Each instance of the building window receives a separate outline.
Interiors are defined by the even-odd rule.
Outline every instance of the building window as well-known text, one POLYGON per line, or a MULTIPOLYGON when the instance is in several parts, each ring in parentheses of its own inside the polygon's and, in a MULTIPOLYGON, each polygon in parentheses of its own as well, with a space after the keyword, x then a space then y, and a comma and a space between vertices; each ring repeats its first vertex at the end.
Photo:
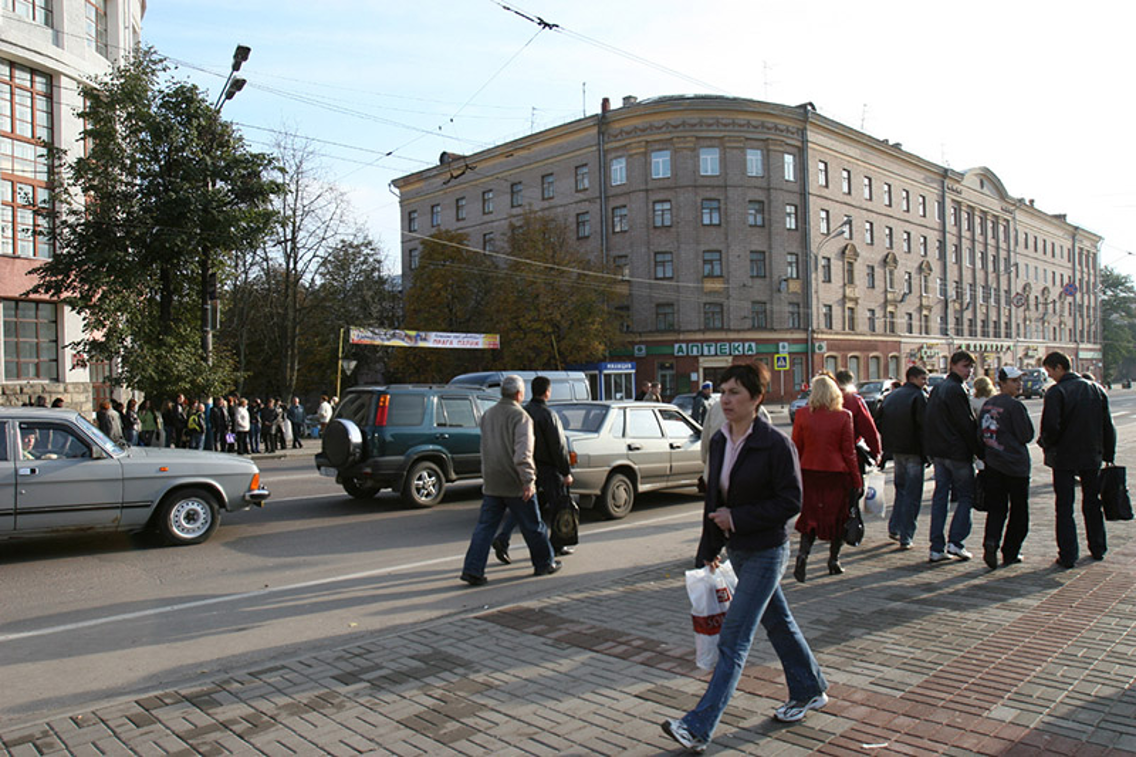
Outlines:
POLYGON ((786 253, 786 275, 788 279, 796 280, 800 278, 799 273, 799 258, 798 253, 786 253))
POLYGON ((4 359, 4 380, 13 381, 33 379, 58 380, 58 351, 57 304, 6 300, 2 303, 4 359))
POLYGON ((885 182, 883 185, 883 201, 886 207, 892 207, 892 188, 891 184, 885 182))
POLYGON ((654 279, 673 279, 674 275, 673 268, 673 252, 654 252, 654 279))
POLYGON ((820 232, 822 235, 826 235, 830 233, 830 212, 826 209, 820 209, 820 232))
POLYGON ((576 222, 577 238, 581 239, 590 237, 591 232, 590 221, 590 212, 583 212, 576 215, 576 222))
POLYGON ((850 286, 855 285, 855 266, 854 262, 849 260, 845 264, 845 284, 850 286))
POLYGON ((823 257, 821 260, 821 272, 822 282, 829 283, 832 281, 832 271, 831 258, 827 257, 823 257))
POLYGON ((611 165, 611 186, 624 185, 627 181, 626 168, 626 157, 612 158, 611 165))
POLYGON ((722 257, 722 252, 715 250, 703 251, 703 278, 723 278, 722 257))
POLYGON ((707 147, 705 148, 700 148, 700 175, 705 176, 716 176, 720 174, 719 153, 719 148, 713 147, 707 147))
POLYGON ((717 226, 721 224, 721 204, 719 199, 704 199, 701 201, 702 213, 702 225, 707 226, 717 226))
POLYGON ((541 181, 541 190, 542 200, 547 200, 555 198, 555 175, 550 173, 542 176, 541 181))
POLYGON ((673 303, 658 303, 655 307, 655 329, 658 331, 673 331, 675 328, 675 307, 673 303))
POLYGON ((515 208, 523 206, 523 182, 513 182, 510 187, 510 206, 515 208))
POLYGON ((868 265, 866 271, 866 285, 868 289, 876 289, 876 267, 873 265, 868 265))
POLYGON ((851 194, 851 173, 849 169, 842 169, 841 172, 842 192, 847 195, 851 194))
POLYGON ((866 175, 863 180, 863 187, 864 199, 867 201, 871 201, 873 197, 872 179, 866 175))
POLYGON ((853 220, 851 215, 845 215, 843 221, 843 235, 845 239, 851 240, 853 236, 853 230, 852 226, 853 220))
POLYGON ((828 165, 826 161, 822 160, 818 160, 818 185, 822 187, 828 187, 828 165))
POLYGON ((908 231, 903 231, 903 242, 902 251, 905 253, 911 253, 911 233, 908 231))
POLYGON ((628 210, 627 206, 617 206, 612 209, 612 229, 613 233, 620 233, 627 232, 629 228, 628 210))
POLYGON ((420 261, 420 252, 418 248, 411 248, 408 252, 408 266, 410 270, 415 270, 419 267, 420 261))
POLYGON ((865 237, 865 243, 868 245, 874 245, 874 223, 871 221, 865 221, 864 233, 865 237))
POLYGON ((408 232, 413 233, 418 232, 418 214, 417 210, 409 210, 407 216, 407 220, 408 232))
POLYGON ((441 204, 433 204, 431 207, 430 219, 431 227, 435 228, 441 225, 441 204))
POLYGON ((787 328, 801 328, 801 308, 800 303, 794 302, 788 303, 787 313, 788 319, 787 328))
POLYGON ((926 203, 926 197, 923 195, 919 195, 917 202, 918 213, 920 217, 926 217, 926 212, 927 208, 926 203))
POLYGON ((797 215, 797 205, 793 204, 786 204, 785 209, 785 225, 787 230, 797 230, 798 226, 797 215))
POLYGON ((618 272, 621 278, 626 279, 630 276, 629 255, 615 255, 613 258, 613 265, 618 272))
POLYGON ((920 235, 919 242, 919 252, 922 257, 927 257, 928 253, 928 238, 924 235, 920 235))
MULTIPOLYGON (((107 9, 107 0, 86 0, 86 35, 88 47, 95 50, 99 55, 109 60, 107 9)), ((18 0, 17 5, 22 4, 18 0)))
POLYGON ((910 212, 910 191, 904 188, 901 192, 901 210, 904 212, 910 212))
POLYGON ((754 227, 759 227, 764 226, 764 201, 748 201, 747 214, 747 221, 749 226, 754 227))
POLYGON ((466 219, 466 199, 464 196, 456 198, 455 203, 455 220, 462 221, 466 219))
POLYGON ((857 327, 857 316, 855 307, 846 307, 846 330, 851 331, 855 331, 857 327))
POLYGON ((705 330, 719 330, 723 328, 723 321, 724 309, 722 303, 714 302, 715 303, 708 302, 703 304, 703 325, 705 330))
POLYGON ((784 177, 785 181, 790 182, 796 182, 795 154, 785 153, 783 155, 784 177))
POLYGON ((767 274, 766 261, 766 251, 750 251, 750 274, 751 278, 766 278, 767 274))
POLYGON ((762 149, 752 148, 746 149, 746 172, 747 176, 756 177, 760 177, 764 175, 764 157, 762 149))
POLYGON ((672 226, 672 203, 668 200, 663 200, 659 201, 654 201, 652 206, 653 212, 653 226, 657 228, 669 227, 672 226))
POLYGON ((889 226, 885 226, 885 247, 890 250, 894 248, 894 232, 893 228, 889 226))
POLYGON ((921 335, 929 335, 931 327, 930 324, 930 315, 925 313, 921 315, 921 319, 920 330, 921 335))
POLYGON ((768 312, 767 303, 759 301, 751 302, 751 327, 755 329, 763 329, 768 328, 768 312))
POLYGON ((822 313, 823 323, 822 327, 827 330, 833 330, 833 310, 832 305, 827 304, 822 306, 822 313))
POLYGON ((868 309, 867 314, 867 322, 868 330, 871 334, 877 332, 877 318, 875 309, 868 309))
POLYGON ((23 17, 40 23, 49 27, 53 27, 52 0, 15 0, 5 0, 1 7, 6 10, 14 12, 23 17))
POLYGON ((669 178, 671 175, 671 154, 669 150, 658 150, 651 153, 651 178, 656 179, 669 178))
POLYGON ((904 273, 904 283, 903 292, 908 295, 912 294, 913 290, 913 283, 912 274, 909 270, 904 273))
POLYGON ((576 192, 588 190, 590 185, 589 176, 589 169, 587 164, 575 166, 575 182, 576 192))
POLYGON ((482 191, 482 211, 483 215, 492 214, 494 209, 494 202, 493 189, 482 191))
POLYGON ((896 287, 895 280, 895 270, 891 268, 887 268, 885 271, 885 286, 888 291, 895 291, 896 287))
POLYGON ((886 323, 886 330, 888 334, 896 334, 896 314, 894 310, 888 310, 885 317, 886 323))
POLYGON ((487 252, 495 252, 495 237, 493 232, 487 232, 483 234, 483 250, 487 252))

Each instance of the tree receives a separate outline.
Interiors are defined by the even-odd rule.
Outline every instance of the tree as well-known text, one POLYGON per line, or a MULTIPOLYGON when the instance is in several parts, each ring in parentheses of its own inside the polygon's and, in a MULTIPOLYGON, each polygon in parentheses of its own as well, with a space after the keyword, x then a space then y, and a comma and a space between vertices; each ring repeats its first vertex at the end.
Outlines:
POLYGON ((232 250, 254 247, 265 232, 273 213, 266 203, 278 188, 267 176, 272 157, 249 151, 238 133, 218 115, 197 86, 165 78, 166 62, 151 49, 142 49, 104 77, 80 86, 85 153, 69 160, 65 150, 52 148, 54 207, 42 210, 52 226, 55 256, 35 269, 39 280, 28 293, 60 298, 84 319, 86 335, 72 346, 89 358, 118 361, 116 381, 158 395, 179 391, 204 395, 227 387, 233 379, 231 356, 219 351, 210 366, 200 346, 203 275, 228 264, 232 250))
POLYGON ((1136 285, 1129 275, 1122 274, 1108 267, 1104 267, 1101 272, 1101 308, 1103 347, 1103 380, 1110 380, 1117 377, 1119 372, 1130 375, 1122 369, 1136 354, 1136 285))

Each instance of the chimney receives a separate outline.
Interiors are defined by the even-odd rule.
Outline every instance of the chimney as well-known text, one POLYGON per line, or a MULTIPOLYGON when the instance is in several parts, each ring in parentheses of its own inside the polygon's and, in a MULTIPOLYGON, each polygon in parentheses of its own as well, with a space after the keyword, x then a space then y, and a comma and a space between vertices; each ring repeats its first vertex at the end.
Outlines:
POLYGON ((602 100, 601 109, 601 113, 605 114, 610 111, 610 98, 604 97, 602 100))
POLYGON ((638 102, 638 98, 633 95, 628 95, 623 97, 623 102, 622 100, 623 107, 627 107, 635 104, 638 102))

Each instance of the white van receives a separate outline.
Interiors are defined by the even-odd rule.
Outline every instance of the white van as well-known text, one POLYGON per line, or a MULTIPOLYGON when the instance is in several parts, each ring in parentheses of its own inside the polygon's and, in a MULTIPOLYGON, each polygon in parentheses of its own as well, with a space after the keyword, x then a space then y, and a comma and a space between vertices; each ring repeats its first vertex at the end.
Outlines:
POLYGON ((545 376, 551 380, 551 393, 550 402, 581 401, 592 399, 589 383, 584 373, 580 371, 551 371, 503 371, 468 373, 457 376, 449 381, 449 385, 470 386, 499 392, 502 381, 506 375, 516 375, 522 378, 525 384, 525 401, 532 398, 531 381, 537 376, 545 376))

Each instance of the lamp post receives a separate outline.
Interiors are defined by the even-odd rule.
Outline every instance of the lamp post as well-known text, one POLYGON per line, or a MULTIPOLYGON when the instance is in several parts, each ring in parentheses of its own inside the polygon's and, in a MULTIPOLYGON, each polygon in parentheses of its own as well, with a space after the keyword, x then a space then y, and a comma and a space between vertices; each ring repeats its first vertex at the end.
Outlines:
POLYGON ((819 266, 819 253, 826 244, 839 236, 852 233, 852 221, 851 217, 846 217, 838 227, 823 238, 817 245, 812 255, 812 260, 807 269, 809 278, 808 285, 808 327, 807 331, 808 373, 806 380, 810 380, 814 373, 814 341, 815 321, 814 314, 815 306, 813 289, 815 285, 814 267, 819 266))
MULTIPOLYGON (((211 267, 211 249, 203 248, 201 255, 202 346, 203 355, 206 365, 211 365, 213 349, 212 329, 214 305, 217 301, 217 289, 216 276, 211 267)), ((230 100, 244 87, 246 79, 234 75, 248 59, 251 51, 250 47, 238 44, 234 51, 230 72, 214 106, 215 111, 219 114, 225 102, 230 100)), ((209 188, 213 189, 213 179, 209 180, 209 188)))

